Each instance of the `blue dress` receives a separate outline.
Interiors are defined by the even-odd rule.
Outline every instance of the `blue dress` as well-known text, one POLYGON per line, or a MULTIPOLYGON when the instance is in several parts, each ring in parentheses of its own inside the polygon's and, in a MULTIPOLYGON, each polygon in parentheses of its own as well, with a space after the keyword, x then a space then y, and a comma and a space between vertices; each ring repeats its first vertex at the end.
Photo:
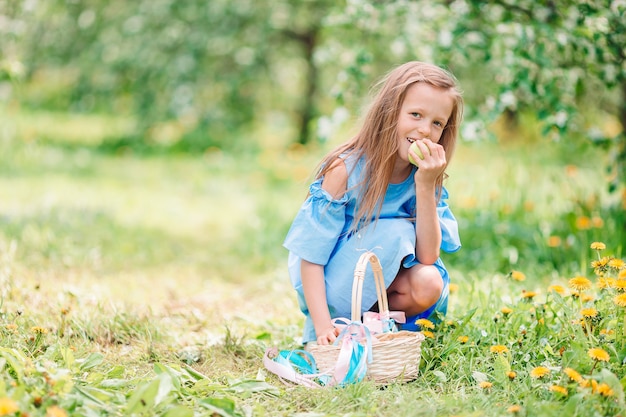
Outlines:
MULTIPOLYGON (((327 301, 332 318, 341 317, 350 318, 353 275, 354 269, 361 254, 369 250, 376 254, 381 264, 386 286, 390 285, 399 271, 401 265, 408 269, 418 263, 415 254, 415 223, 410 219, 415 217, 416 209, 414 176, 415 168, 404 182, 396 184, 389 184, 378 220, 355 232, 349 231, 357 209, 360 182, 365 165, 363 158, 348 157, 344 159, 349 174, 347 191, 341 199, 335 199, 322 188, 322 177, 310 184, 310 195, 303 203, 293 222, 284 242, 284 247, 289 250, 288 267, 291 281, 297 293, 299 305, 306 318, 302 343, 316 340, 315 330, 305 300, 302 287, 300 265, 302 259, 324 266, 327 301)), ((446 202, 448 195, 446 188, 442 188, 437 210, 442 232, 441 250, 454 253, 461 247, 457 222, 446 202)), ((449 275, 442 261, 438 259, 435 264, 443 278, 444 286, 440 300, 426 311, 416 316, 408 317, 406 324, 401 326, 403 330, 418 330, 415 319, 431 317, 435 311, 446 314, 448 301, 449 275)), ((362 307, 368 310, 377 300, 373 274, 368 266, 363 288, 362 307)))

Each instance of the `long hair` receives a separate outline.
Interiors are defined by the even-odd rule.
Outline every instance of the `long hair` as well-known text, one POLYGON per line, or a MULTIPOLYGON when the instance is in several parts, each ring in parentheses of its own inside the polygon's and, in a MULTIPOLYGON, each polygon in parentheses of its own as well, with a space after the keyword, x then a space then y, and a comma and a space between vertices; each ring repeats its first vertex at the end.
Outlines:
MULTIPOLYGON (((397 67, 384 76, 373 88, 377 92, 362 121, 360 130, 353 138, 328 153, 321 162, 316 178, 324 176, 333 166, 339 156, 344 153, 358 158, 365 157, 364 174, 360 183, 355 186, 360 189, 359 202, 352 227, 353 230, 372 221, 374 217, 378 218, 387 188, 391 178, 398 150, 397 125, 400 110, 409 87, 416 83, 422 82, 449 92, 453 100, 452 112, 438 143, 445 149, 447 164, 451 159, 454 152, 463 111, 463 98, 455 77, 449 72, 435 65, 417 61, 411 61, 397 67)), ((440 197, 442 184, 447 175, 444 171, 436 181, 437 193, 440 197)))

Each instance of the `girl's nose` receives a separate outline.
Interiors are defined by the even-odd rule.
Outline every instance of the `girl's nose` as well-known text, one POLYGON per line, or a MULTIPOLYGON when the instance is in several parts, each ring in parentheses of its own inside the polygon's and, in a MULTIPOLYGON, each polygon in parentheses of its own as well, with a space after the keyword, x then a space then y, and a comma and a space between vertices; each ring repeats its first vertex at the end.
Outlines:
POLYGON ((426 138, 430 138, 431 129, 430 128, 430 124, 428 123, 420 123, 417 129, 422 139, 426 138))

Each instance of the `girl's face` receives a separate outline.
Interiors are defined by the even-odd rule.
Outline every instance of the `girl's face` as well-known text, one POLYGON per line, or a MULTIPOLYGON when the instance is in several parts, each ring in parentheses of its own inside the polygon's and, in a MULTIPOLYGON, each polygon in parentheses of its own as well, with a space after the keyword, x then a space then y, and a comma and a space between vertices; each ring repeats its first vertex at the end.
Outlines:
POLYGON ((454 106, 453 98, 448 91, 423 82, 416 82, 407 89, 404 101, 400 110, 397 128, 399 151, 400 159, 408 161, 408 149, 412 143, 419 140, 428 139, 435 143, 439 142, 454 106))

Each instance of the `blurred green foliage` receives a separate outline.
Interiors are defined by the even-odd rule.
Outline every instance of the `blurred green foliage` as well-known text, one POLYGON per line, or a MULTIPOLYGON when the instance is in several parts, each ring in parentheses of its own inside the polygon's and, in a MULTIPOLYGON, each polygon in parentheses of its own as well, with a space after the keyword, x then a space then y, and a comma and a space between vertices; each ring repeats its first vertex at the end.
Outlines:
POLYGON ((0 102, 16 102, 28 108, 131 116, 135 126, 124 135, 116 134, 102 147, 109 149, 205 151, 214 147, 232 151, 263 146, 252 137, 260 126, 276 133, 276 143, 327 140, 348 117, 358 114, 368 89, 375 79, 395 64, 412 59, 432 61, 452 69, 466 91, 467 115, 462 135, 466 139, 486 138, 488 125, 502 114, 515 124, 521 111, 534 111, 544 126, 544 134, 554 139, 571 138, 570 132, 606 146, 610 154, 610 186, 617 189, 626 176, 626 63, 626 4, 617 0, 605 1, 457 0, 380 2, 375 0, 240 0, 184 1, 158 0, 127 2, 119 0, 0 0, 0 102))
POLYGON ((258 86, 267 82, 267 51, 270 46, 267 27, 269 21, 250 2, 212 1, 175 2, 162 0, 134 2, 116 1, 75 1, 55 0, 44 2, 11 2, 13 9, 9 19, 24 24, 24 31, 16 42, 16 58, 26 66, 25 83, 20 100, 25 105, 31 107, 89 113, 94 112, 133 115, 137 121, 133 137, 116 139, 144 139, 147 143, 156 145, 185 138, 192 149, 228 145, 228 133, 252 121, 260 92, 258 86), (37 91, 37 87, 49 83, 56 84, 37 91))

